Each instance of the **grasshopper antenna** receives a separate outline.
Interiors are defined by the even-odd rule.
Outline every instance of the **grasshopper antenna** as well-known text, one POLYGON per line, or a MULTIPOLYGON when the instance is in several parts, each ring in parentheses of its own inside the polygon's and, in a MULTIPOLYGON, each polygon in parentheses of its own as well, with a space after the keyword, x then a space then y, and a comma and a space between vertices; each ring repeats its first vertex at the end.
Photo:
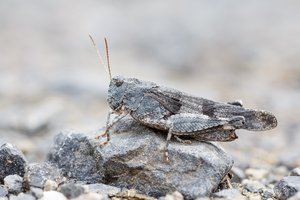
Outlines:
POLYGON ((109 71, 110 79, 112 79, 111 73, 110 62, 109 52, 108 43, 106 38, 104 38, 106 52, 106 56, 108 69, 109 71))
POLYGON ((108 66, 107 68, 106 63, 105 65, 104 61, 100 53, 98 48, 97 47, 95 42, 92 36, 89 33, 89 38, 90 38, 95 49, 99 60, 102 65, 103 65, 106 71, 107 71, 108 68, 109 77, 110 75, 110 80, 112 79, 110 65, 109 59, 108 48, 108 44, 106 38, 104 38, 105 42, 106 50, 106 55, 108 66))

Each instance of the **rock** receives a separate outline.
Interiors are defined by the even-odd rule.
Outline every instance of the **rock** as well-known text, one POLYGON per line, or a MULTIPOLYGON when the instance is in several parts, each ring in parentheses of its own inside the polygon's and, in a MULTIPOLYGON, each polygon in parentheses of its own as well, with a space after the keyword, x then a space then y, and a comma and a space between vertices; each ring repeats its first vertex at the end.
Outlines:
POLYGON ((57 135, 54 142, 54 145, 50 152, 48 156, 48 160, 55 165, 62 171, 63 175, 71 179, 75 179, 78 181, 83 181, 89 183, 93 183, 102 182, 101 172, 98 172, 98 167, 95 158, 94 151, 94 147, 90 143, 86 135, 80 133, 76 133, 71 131, 66 131, 57 135))
POLYGON ((270 189, 265 189, 262 194, 262 197, 266 199, 273 199, 275 195, 274 194, 272 190, 270 189))
POLYGON ((299 200, 300 198, 300 192, 297 192, 296 194, 289 198, 287 199, 290 200, 299 200))
MULTIPOLYGON (((98 163, 99 169, 104 175, 105 183, 111 185, 118 187, 133 188, 144 194, 155 197, 160 197, 177 190, 187 198, 194 198, 211 194, 218 186, 221 181, 227 174, 232 167, 233 161, 229 155, 225 153, 223 149, 215 143, 193 141, 192 144, 183 144, 177 141, 171 141, 168 149, 170 161, 169 163, 165 161, 164 152, 166 141, 166 133, 157 133, 137 123, 128 117, 116 124, 114 134, 111 134, 111 143, 100 148, 96 148, 95 157, 98 163)), ((95 140, 95 147, 100 142, 95 140)))
POLYGON ((237 167, 233 166, 231 170, 232 176, 233 176, 231 180, 233 183, 240 183, 244 178, 245 180, 246 176, 243 170, 237 167))
POLYGON ((26 165, 26 161, 25 157, 21 151, 12 145, 8 143, 4 144, 0 147, 0 183, 3 183, 3 180, 6 176, 16 174, 22 177, 24 176, 26 165))
POLYGON ((164 197, 159 198, 159 200, 184 200, 183 195, 177 191, 173 192, 172 194, 168 194, 164 197))
POLYGON ((156 200, 158 199, 149 196, 138 193, 136 190, 132 189, 124 191, 123 191, 115 195, 110 199, 114 200, 118 200, 122 199, 137 200, 141 199, 144 200, 156 200))
POLYGON ((91 184, 87 185, 88 187, 90 192, 93 192, 97 193, 104 194, 111 196, 112 196, 122 191, 120 190, 122 189, 115 187, 111 186, 100 183, 98 184, 91 184))
POLYGON ((35 198, 39 199, 43 197, 43 195, 44 191, 40 188, 34 187, 30 187, 30 192, 35 198))
POLYGON ((62 193, 55 191, 45 191, 43 197, 39 200, 55 200, 53 199, 58 200, 67 200, 67 199, 62 193))
POLYGON ((17 200, 36 200, 36 198, 30 194, 27 194, 21 193, 16 197, 12 199, 17 200))
POLYGON ((259 169, 249 168, 245 170, 245 173, 249 179, 256 180, 261 180, 267 176, 268 174, 268 170, 263 169, 259 169))
POLYGON ((296 167, 298 168, 294 168, 290 173, 290 176, 300 176, 300 167, 296 167))
POLYGON ((293 196, 294 195, 298 192, 300 191, 300 177, 298 176, 288 176, 286 177, 285 177, 276 184, 274 188, 274 192, 279 199, 286 199, 293 196))
POLYGON ((212 196, 215 198, 230 199, 235 199, 244 200, 242 199, 246 200, 247 198, 241 194, 239 190, 237 189, 225 189, 220 191, 216 193, 215 192, 212 196))
POLYGON ((258 193, 263 192, 263 191, 265 188, 265 186, 261 183, 257 181, 246 179, 245 178, 242 182, 242 184, 244 187, 244 188, 253 193, 258 193))
POLYGON ((17 196, 12 194, 9 195, 9 200, 16 200, 17 196))
POLYGON ((83 194, 76 198, 72 199, 73 200, 108 200, 110 199, 106 196, 101 194, 95 193, 86 193, 88 194, 83 194))
POLYGON ((57 166, 62 170, 63 174, 69 178, 90 183, 100 182, 121 188, 135 189, 144 194, 156 197, 164 196, 177 190, 187 198, 194 198, 211 194, 213 190, 217 188, 223 177, 227 175, 233 164, 232 158, 216 143, 193 141, 193 144, 183 144, 177 141, 170 141, 169 150, 170 163, 165 162, 164 149, 166 142, 166 133, 157 133, 137 123, 129 117, 127 117, 117 123, 111 135, 111 142, 99 148, 99 146, 103 141, 88 138, 85 134, 70 131, 61 133, 56 137, 54 146, 48 157, 49 161, 57 166))
POLYGON ((44 191, 49 191, 56 190, 58 187, 58 183, 56 183, 56 182, 51 180, 47 180, 44 185, 44 191))
POLYGON ((87 188, 82 185, 78 184, 70 183, 66 183, 68 184, 64 184, 59 187, 58 190, 60 192, 66 197, 69 199, 75 198, 81 195, 82 194, 87 192, 87 188))
POLYGON ((7 190, 6 186, 2 185, 0 185, 0 197, 4 197, 8 195, 8 188, 7 190))
POLYGON ((0 197, 0 200, 8 200, 8 197, 0 197))
POLYGON ((28 165, 26 172, 24 176, 24 180, 26 188, 34 187, 43 188, 46 181, 48 180, 52 180, 58 183, 62 182, 62 177, 59 169, 56 167, 48 163, 33 163, 28 165))
POLYGON ((8 192, 13 194, 17 194, 21 192, 22 190, 23 182, 23 178, 18 175, 10 175, 4 178, 4 185, 8 188, 8 192))

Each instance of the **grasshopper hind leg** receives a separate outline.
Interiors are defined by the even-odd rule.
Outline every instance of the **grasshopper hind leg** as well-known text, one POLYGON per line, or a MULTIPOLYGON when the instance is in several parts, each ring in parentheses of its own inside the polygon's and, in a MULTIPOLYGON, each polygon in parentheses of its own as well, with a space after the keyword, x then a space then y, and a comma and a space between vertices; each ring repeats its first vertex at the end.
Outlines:
POLYGON ((203 141, 232 141, 238 138, 237 137, 234 130, 239 128, 245 123, 245 118, 241 116, 237 116, 230 118, 212 118, 205 115, 199 114, 182 113, 171 116, 168 120, 168 125, 169 127, 167 139, 165 147, 165 155, 166 161, 169 161, 168 148, 172 135, 176 136, 181 142, 182 140, 177 136, 190 136, 196 140, 203 141))

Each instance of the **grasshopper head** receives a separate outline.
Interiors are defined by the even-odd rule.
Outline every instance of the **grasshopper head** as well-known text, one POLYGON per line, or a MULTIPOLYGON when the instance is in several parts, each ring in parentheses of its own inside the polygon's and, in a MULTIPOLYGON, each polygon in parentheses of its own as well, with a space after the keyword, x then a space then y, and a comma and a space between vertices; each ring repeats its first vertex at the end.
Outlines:
POLYGON ((119 112, 123 105, 123 100, 125 96, 128 85, 125 78, 121 76, 115 76, 111 79, 108 92, 108 96, 107 100, 109 104, 109 105, 113 110, 119 112))

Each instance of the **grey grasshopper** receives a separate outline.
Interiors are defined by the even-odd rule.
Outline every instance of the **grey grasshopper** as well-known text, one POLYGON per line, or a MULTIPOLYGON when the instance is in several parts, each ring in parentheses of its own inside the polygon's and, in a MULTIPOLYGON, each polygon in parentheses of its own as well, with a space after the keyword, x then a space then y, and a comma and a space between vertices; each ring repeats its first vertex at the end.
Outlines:
MULTIPOLYGON (((244 129, 252 131, 263 131, 272 129, 277 126, 277 121, 275 116, 269 112, 244 108, 241 102, 237 101, 226 103, 222 103, 199 97, 193 96, 175 89, 160 86, 152 82, 145 81, 134 78, 125 78, 121 76, 114 76, 110 82, 107 101, 112 111, 109 114, 104 135, 107 135, 107 143, 109 140, 109 129, 120 119, 127 115, 129 115, 138 122, 148 127, 167 132, 167 139, 165 149, 167 159, 168 157, 168 152, 167 150, 169 142, 172 136, 180 141, 189 142, 188 140, 182 140, 181 138, 187 136, 193 139, 203 141, 232 141, 238 138, 234 131, 237 129, 244 129), (111 113, 119 114, 117 118, 111 122, 110 117, 111 113)), ((107 42, 106 41, 107 58, 109 60, 107 42)))

